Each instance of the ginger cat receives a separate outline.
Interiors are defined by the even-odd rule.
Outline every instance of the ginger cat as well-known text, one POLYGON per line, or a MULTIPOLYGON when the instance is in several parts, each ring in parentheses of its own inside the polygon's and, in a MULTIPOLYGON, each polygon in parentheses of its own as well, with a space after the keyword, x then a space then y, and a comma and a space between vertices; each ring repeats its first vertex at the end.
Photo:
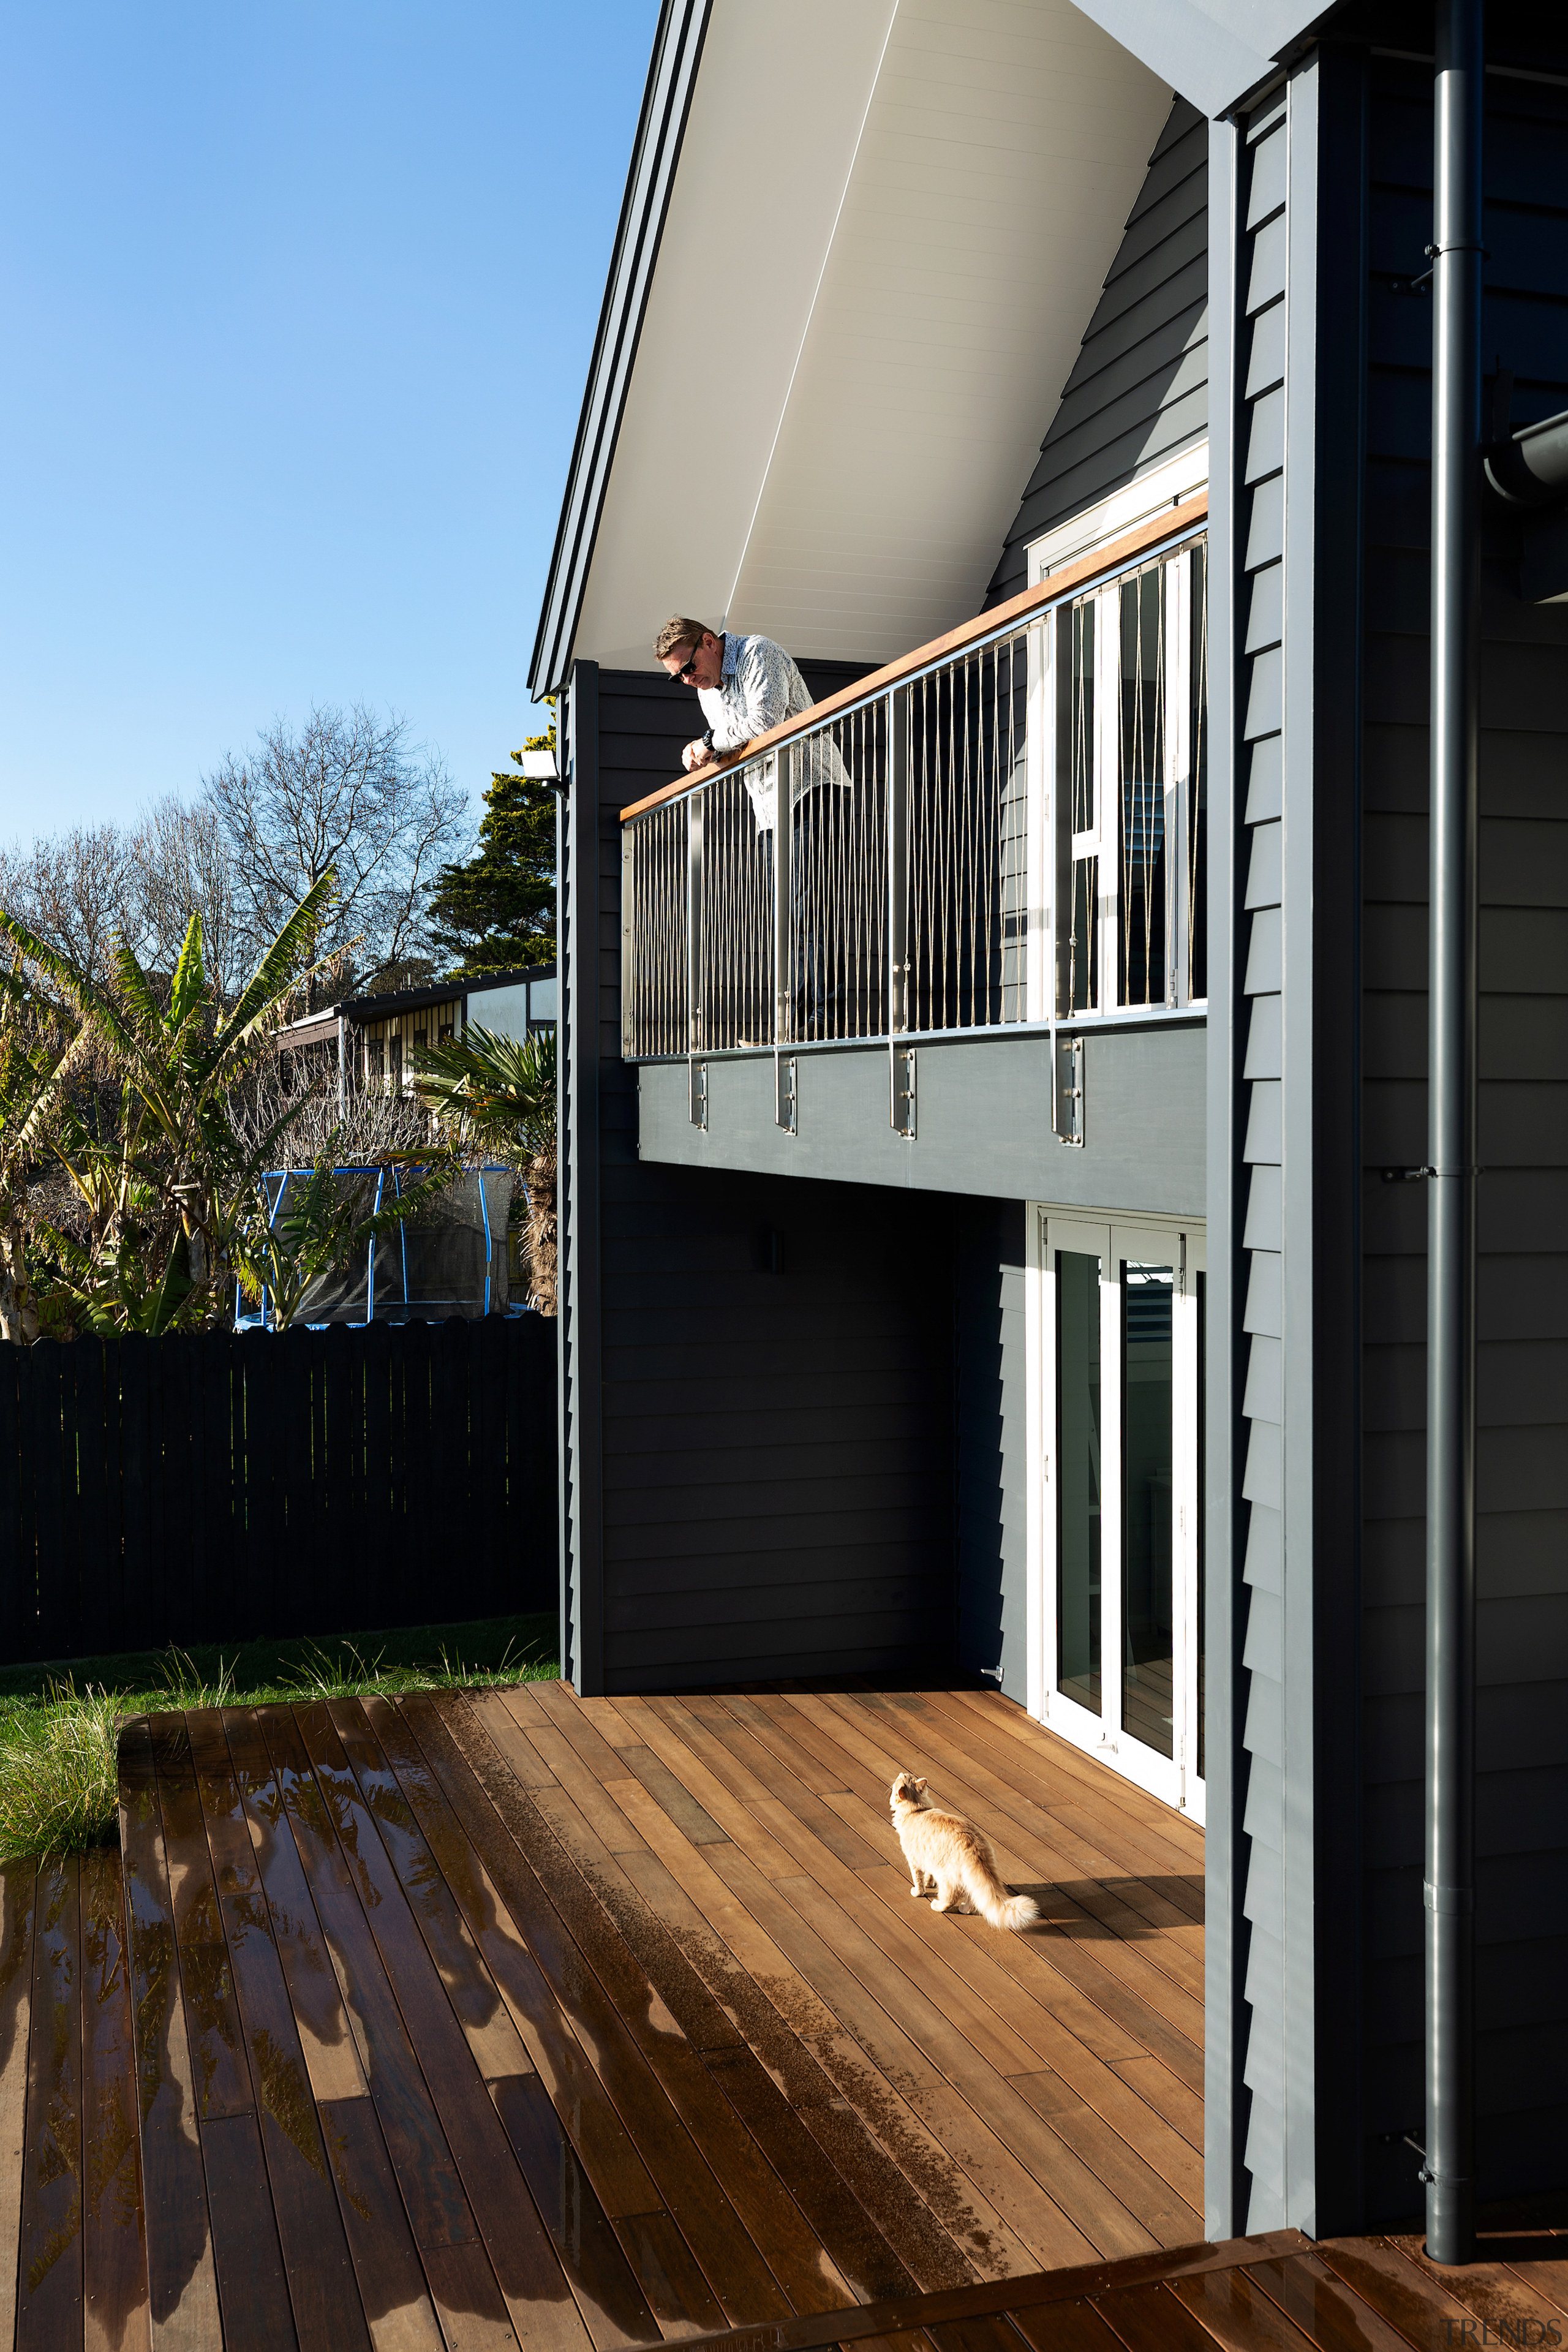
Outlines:
POLYGON ((955 1909, 960 1895, 965 1898, 963 1908, 982 1915, 994 1927, 1017 1932, 1039 1916, 1038 1906, 1030 1896, 1010 1896, 997 1871, 994 1851, 987 1838, 975 1825, 957 1814, 935 1809, 926 1795, 927 1780, 904 1771, 892 1783, 889 1803, 892 1820, 912 1876, 911 1897, 922 1897, 929 1879, 936 1896, 933 1908, 941 1913, 955 1909))

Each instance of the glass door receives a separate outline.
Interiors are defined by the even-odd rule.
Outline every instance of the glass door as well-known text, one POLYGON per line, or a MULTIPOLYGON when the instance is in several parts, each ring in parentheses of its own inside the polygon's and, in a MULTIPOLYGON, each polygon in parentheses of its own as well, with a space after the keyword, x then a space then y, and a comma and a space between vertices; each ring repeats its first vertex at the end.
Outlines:
POLYGON ((1037 1491, 1033 1514, 1037 1603, 1030 1612, 1042 1648, 1034 1682, 1044 1719, 1164 1800, 1202 1819, 1202 1327, 1204 1290, 1202 1232, 1094 1219, 1037 1212, 1036 1412, 1037 1491))

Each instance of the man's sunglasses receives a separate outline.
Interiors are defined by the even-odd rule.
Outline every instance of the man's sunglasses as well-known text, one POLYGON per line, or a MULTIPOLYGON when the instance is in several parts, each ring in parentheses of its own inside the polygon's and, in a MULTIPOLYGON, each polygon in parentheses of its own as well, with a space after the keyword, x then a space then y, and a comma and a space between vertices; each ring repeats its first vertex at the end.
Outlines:
POLYGON ((686 684, 694 683, 694 668, 700 646, 693 646, 684 666, 673 674, 676 682, 686 684))

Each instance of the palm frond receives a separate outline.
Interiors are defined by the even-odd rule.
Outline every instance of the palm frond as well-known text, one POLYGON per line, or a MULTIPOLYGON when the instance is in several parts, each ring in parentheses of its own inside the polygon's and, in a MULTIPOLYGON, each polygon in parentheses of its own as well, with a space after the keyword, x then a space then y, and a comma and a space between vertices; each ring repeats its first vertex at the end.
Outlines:
POLYGON ((170 1009, 170 1018, 178 1024, 199 1006, 207 991, 205 969, 203 925, 200 911, 193 911, 173 979, 170 1009))
POLYGON ((40 1084, 30 1108, 17 1121, 14 1132, 11 1148, 18 1157, 26 1158, 39 1141, 44 1123, 58 1105, 60 1092, 81 1062, 89 1057, 93 1042, 91 1030, 83 1027, 66 1042, 51 1067, 39 1071, 40 1084))
POLYGON ((133 1050, 131 1034, 111 998, 93 982, 70 959, 53 950, 16 916, 0 908, 0 931, 61 990, 82 1020, 95 1020, 116 1045, 126 1051, 133 1050))
POLYGON ((474 1023, 458 1038, 447 1040, 412 1057, 415 1091, 424 1106, 459 1129, 501 1139, 533 1142, 555 1129, 556 1054, 554 1031, 537 1033, 523 1039, 502 1035, 474 1023))
POLYGON ((164 1015, 149 980, 129 942, 121 935, 116 940, 112 960, 120 995, 123 1005, 140 1021, 145 1032, 155 1034, 163 1028, 164 1015))
POLYGON ((33 1231, 63 1266, 84 1281, 90 1277, 94 1268, 91 1256, 74 1237, 64 1233, 43 1219, 34 1221, 33 1231))
POLYGON ((264 1023, 289 987, 323 966, 312 963, 303 974, 299 967, 337 889, 334 871, 330 868, 298 904, 265 953, 227 1021, 221 1025, 213 1044, 208 1065, 215 1069, 221 1066, 258 1024, 264 1023))

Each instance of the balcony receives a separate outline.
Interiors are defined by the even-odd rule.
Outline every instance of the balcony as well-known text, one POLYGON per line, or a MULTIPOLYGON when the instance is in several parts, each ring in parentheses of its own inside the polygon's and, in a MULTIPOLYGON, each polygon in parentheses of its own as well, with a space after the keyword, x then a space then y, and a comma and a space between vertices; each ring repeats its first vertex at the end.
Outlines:
POLYGON ((918 1132, 914 1049, 923 1044, 1029 1038, 1048 1059, 1049 1131, 1064 1144, 1085 1141, 1084 1043, 1091 1031, 1200 1023, 1206 993, 1206 673, 1204 498, 1200 495, 765 736, 727 766, 677 782, 622 812, 623 1055, 631 1063, 688 1065, 686 1117, 699 1129, 710 1125, 711 1065, 737 1055, 774 1056, 773 1122, 797 1128, 805 1056, 881 1046, 888 1055, 887 1123, 905 1138, 918 1132))

